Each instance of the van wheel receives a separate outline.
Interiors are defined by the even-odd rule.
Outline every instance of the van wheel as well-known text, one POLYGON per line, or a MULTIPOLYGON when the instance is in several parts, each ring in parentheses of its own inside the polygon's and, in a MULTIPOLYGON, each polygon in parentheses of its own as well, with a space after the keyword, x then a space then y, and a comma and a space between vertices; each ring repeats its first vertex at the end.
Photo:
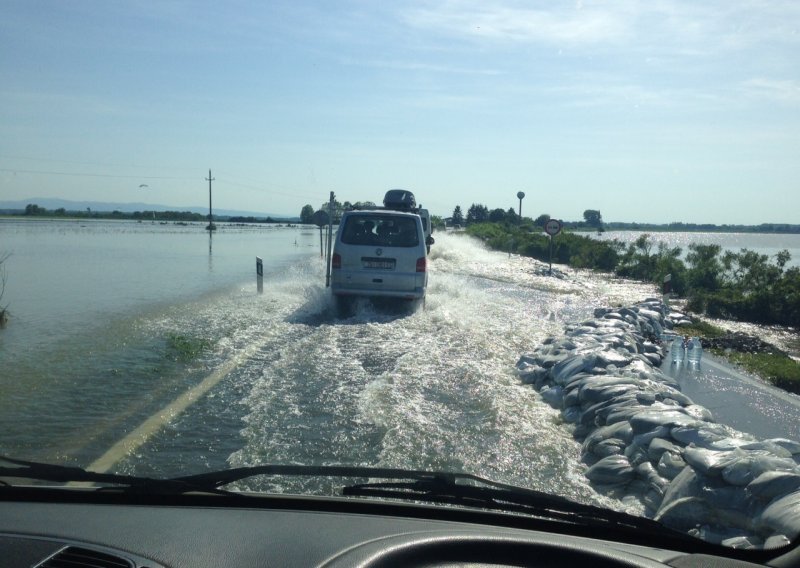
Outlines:
POLYGON ((337 318, 347 318, 352 316, 354 312, 354 299, 346 296, 335 296, 334 299, 336 314, 337 318))

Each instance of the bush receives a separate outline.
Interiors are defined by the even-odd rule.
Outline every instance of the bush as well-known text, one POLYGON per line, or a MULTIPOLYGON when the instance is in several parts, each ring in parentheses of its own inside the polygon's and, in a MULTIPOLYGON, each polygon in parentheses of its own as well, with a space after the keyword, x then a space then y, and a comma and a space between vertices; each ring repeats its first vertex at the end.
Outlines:
MULTIPOLYGON (((612 271, 618 261, 619 243, 600 241, 569 232, 563 232, 552 239, 552 259, 554 263, 567 264, 576 268, 586 268, 612 271)), ((491 248, 518 253, 545 262, 550 262, 550 238, 538 232, 530 232, 529 228, 497 223, 481 223, 472 225, 466 229, 468 233, 486 242, 491 248)))
MULTIPOLYGON (((800 327, 800 267, 784 268, 791 257, 787 250, 777 254, 772 263, 769 257, 745 249, 738 253, 722 252, 718 245, 690 245, 685 264, 681 259, 681 247, 670 248, 662 243, 656 247, 649 234, 644 234, 626 247, 617 241, 602 241, 565 231, 553 239, 552 262, 579 268, 596 269, 615 273, 619 276, 653 283, 660 286, 665 276, 671 274, 672 291, 687 298, 687 308, 694 313, 704 313, 717 318, 800 327)), ((475 223, 468 228, 468 233, 481 239, 494 249, 518 253, 545 262, 550 261, 550 240, 527 223, 522 226, 505 223, 475 223)))

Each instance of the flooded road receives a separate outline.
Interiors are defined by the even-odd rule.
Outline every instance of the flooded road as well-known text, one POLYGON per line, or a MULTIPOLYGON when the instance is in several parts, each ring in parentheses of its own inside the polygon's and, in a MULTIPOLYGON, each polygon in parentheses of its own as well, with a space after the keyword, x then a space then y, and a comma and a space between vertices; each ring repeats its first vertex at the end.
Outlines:
MULTIPOLYGON (((559 414, 513 373, 516 360, 551 335, 561 335, 565 324, 590 317, 596 307, 634 303, 656 292, 649 286, 568 270, 548 277, 541 262, 486 250, 470 237, 439 233, 430 258, 430 285, 425 309, 412 314, 388 313, 362 302, 350 319, 336 319, 327 289, 315 231, 290 228, 268 230, 233 229, 213 236, 213 253, 209 256, 207 235, 184 234, 182 228, 159 235, 158 228, 134 228, 134 238, 151 241, 149 280, 137 277, 138 252, 116 267, 126 280, 102 288, 118 292, 94 295, 94 307, 86 312, 69 307, 70 328, 49 330, 47 341, 32 331, 43 316, 27 316, 23 308, 36 300, 14 298, 15 320, 0 349, 8 373, 0 381, 0 451, 5 454, 143 475, 174 476, 224 467, 268 463, 343 464, 463 471, 600 504, 609 503, 587 484, 578 444, 559 414), (254 256, 265 257, 264 294, 256 294, 254 256), (176 285, 176 270, 195 279, 187 284, 176 285), (173 254, 176 244, 188 247, 189 254, 173 254), (159 267, 166 267, 163 281, 158 278, 159 267)), ((246 489, 329 492, 334 488, 324 480, 256 480, 240 485, 246 489)), ((764 427, 775 436, 786 436, 798 421, 789 401, 784 409, 769 407, 764 427)), ((126 241, 125 233, 112 226, 109 242, 126 241)))

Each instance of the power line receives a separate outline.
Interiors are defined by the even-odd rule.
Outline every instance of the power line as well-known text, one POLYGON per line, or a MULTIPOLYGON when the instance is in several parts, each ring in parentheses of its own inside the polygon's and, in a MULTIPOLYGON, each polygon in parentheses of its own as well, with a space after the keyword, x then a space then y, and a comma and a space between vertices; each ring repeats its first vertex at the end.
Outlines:
MULTIPOLYGON (((192 181, 197 178, 191 177, 167 176, 131 175, 110 174, 83 172, 70 172, 47 170, 36 170, 5 168, 0 168, 0 172, 17 174, 52 175, 74 177, 85 177, 115 179, 159 180, 175 180, 192 181)), ((320 196, 312 196, 302 193, 291 193, 269 189, 262 186, 244 184, 232 181, 223 177, 222 183, 239 187, 260 191, 267 193, 295 198, 316 199, 320 196)))
POLYGON ((267 193, 295 198, 318 199, 319 196, 312 197, 308 195, 299 193, 290 193, 267 189, 262 186, 249 185, 231 181, 223 177, 220 182, 225 184, 259 191, 263 191, 267 193))
POLYGON ((169 176, 152 176, 130 175, 105 174, 81 172, 67 172, 39 170, 26 170, 18 169, 0 168, 0 171, 11 173, 20 173, 42 175, 55 175, 75 177, 91 177, 106 178, 129 179, 152 179, 161 180, 165 179, 180 180, 192 180, 196 178, 169 176))

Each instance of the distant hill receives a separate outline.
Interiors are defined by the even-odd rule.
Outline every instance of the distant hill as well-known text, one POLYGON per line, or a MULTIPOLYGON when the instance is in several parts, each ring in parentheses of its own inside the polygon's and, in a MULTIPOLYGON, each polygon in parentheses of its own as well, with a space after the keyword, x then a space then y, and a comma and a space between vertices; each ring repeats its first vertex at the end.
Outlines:
MULTIPOLYGON (((89 208, 94 212, 105 212, 118 211, 128 213, 132 213, 136 211, 186 211, 203 214, 207 214, 209 208, 201 206, 172 206, 144 203, 140 202, 128 203, 101 202, 95 201, 75 201, 53 198, 32 197, 24 200, 8 201, 0 201, 0 211, 7 210, 23 211, 28 204, 34 204, 49 210, 63 208, 67 211, 79 211, 84 212, 89 208)), ((213 209, 214 216, 228 217, 232 216, 265 218, 270 217, 274 219, 299 220, 299 216, 282 214, 239 210, 213 209)))

